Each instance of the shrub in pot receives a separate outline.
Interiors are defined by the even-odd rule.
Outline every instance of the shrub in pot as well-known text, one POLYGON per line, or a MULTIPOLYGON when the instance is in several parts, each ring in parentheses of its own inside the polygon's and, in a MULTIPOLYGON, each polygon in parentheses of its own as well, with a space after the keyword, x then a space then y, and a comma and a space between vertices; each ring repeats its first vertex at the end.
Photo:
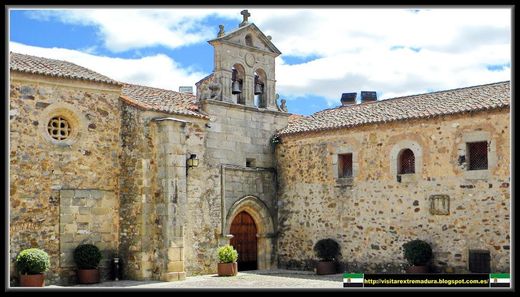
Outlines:
POLYGON ((43 287, 45 284, 45 272, 49 269, 50 265, 50 260, 48 254, 44 251, 40 249, 36 248, 29 248, 21 251, 18 255, 16 259, 16 267, 20 275, 20 286, 25 287, 43 287))
POLYGON ((237 275, 238 269, 237 261, 238 257, 238 253, 230 244, 218 248, 217 252, 219 260, 218 267, 218 276, 233 276, 237 275))
POLYGON ((407 269, 407 273, 429 273, 429 263, 433 256, 432 248, 427 242, 420 240, 413 240, 403 244, 404 254, 405 258, 411 266, 407 269))
POLYGON ((73 256, 78 269, 77 274, 79 283, 83 284, 100 283, 100 275, 98 267, 100 262, 102 258, 102 254, 97 246, 90 244, 83 244, 76 247, 73 256))
POLYGON ((332 274, 336 273, 336 262, 337 258, 340 254, 340 247, 338 243, 333 239, 330 238, 326 239, 322 239, 317 242, 314 247, 314 251, 316 255, 320 260, 317 264, 316 269, 316 273, 320 275, 327 274, 332 274))

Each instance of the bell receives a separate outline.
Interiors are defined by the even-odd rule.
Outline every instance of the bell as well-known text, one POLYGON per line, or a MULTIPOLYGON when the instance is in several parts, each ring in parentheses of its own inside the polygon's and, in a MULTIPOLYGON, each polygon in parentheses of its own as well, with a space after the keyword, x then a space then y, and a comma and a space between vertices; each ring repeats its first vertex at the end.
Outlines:
POLYGON ((261 84, 257 83, 256 85, 255 83, 255 88, 254 93, 255 95, 259 95, 263 93, 263 92, 262 88, 263 89, 261 84))
POLYGON ((239 94, 241 93, 240 84, 238 81, 233 81, 232 86, 232 94, 239 94))

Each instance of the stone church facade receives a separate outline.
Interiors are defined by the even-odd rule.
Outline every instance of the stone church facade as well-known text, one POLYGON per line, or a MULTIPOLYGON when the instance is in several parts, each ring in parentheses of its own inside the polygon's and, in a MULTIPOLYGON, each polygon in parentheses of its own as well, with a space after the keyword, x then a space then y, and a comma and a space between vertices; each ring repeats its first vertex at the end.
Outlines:
POLYGON ((16 282, 15 257, 23 248, 40 247, 51 256, 51 268, 47 275, 48 283, 65 284, 75 282, 74 248, 81 243, 94 243, 103 251, 102 278, 110 279, 110 260, 116 256, 121 257, 125 279, 179 281, 190 275, 216 273, 216 248, 227 243, 233 244, 252 269, 311 269, 315 259, 312 249, 317 240, 327 237, 336 239, 342 247, 342 260, 350 271, 401 271, 403 262, 401 245, 409 239, 419 238, 431 242, 435 255, 435 264, 445 271, 468 271, 468 252, 472 249, 490 250, 492 271, 509 271, 510 221, 510 86, 507 82, 359 104, 347 104, 306 117, 289 114, 276 95, 275 60, 281 53, 254 24, 247 22, 247 12, 239 27, 227 33, 221 25, 217 38, 209 41, 215 50, 214 72, 196 84, 196 95, 119 82, 71 63, 14 53, 10 53, 9 246, 11 282, 16 282), (485 144, 486 168, 472 169, 474 143, 485 144), (405 150, 415 160, 405 173, 399 163, 405 150))

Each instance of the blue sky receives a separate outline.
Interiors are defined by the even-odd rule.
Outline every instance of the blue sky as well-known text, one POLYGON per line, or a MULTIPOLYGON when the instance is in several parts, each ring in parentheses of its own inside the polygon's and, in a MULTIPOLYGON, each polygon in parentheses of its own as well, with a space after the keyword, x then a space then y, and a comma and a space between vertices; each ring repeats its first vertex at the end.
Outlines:
POLYGON ((376 91, 381 99, 508 80, 511 72, 511 12, 510 8, 468 9, 434 9, 430 8, 372 9, 337 8, 333 9, 272 8, 238 7, 234 8, 196 9, 86 9, 64 10, 26 9, 9 11, 9 47, 11 51, 70 61, 121 81, 174 90, 183 85, 193 85, 213 70, 213 48, 206 41, 215 37, 220 23, 229 31, 237 27, 242 18, 240 11, 247 8, 251 14, 249 21, 254 23, 267 35, 272 35, 272 41, 283 53, 276 61, 277 93, 287 100, 289 112, 308 115, 323 109, 339 106, 342 92, 376 91))

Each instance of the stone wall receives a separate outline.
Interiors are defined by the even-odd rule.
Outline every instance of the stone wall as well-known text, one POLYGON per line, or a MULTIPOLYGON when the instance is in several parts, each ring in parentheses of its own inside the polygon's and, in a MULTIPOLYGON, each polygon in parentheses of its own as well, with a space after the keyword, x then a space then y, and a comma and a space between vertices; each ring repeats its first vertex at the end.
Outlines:
MULTIPOLYGON (((276 191, 273 154, 274 149, 270 141, 275 130, 287 126, 287 113, 260 111, 255 108, 208 100, 203 102, 203 109, 211 118, 206 124, 200 126, 188 125, 186 134, 188 138, 186 142, 188 151, 196 153, 200 160, 199 167, 188 169, 188 222, 185 232, 185 246, 190 247, 184 250, 187 275, 216 273, 217 263, 216 251, 219 246, 229 242, 225 231, 229 212, 237 200, 246 196, 255 196, 269 207, 269 220, 275 220, 276 211, 275 207, 276 191), (246 159, 255 159, 251 167, 246 167, 246 159), (221 188, 224 181, 225 189, 221 188)), ((265 249, 269 252, 274 251, 274 247, 265 249)))
POLYGON ((123 279, 143 279, 151 277, 152 269, 151 264, 153 260, 152 255, 147 254, 144 250, 149 250, 148 245, 153 245, 150 229, 154 220, 152 199, 153 195, 151 181, 154 172, 151 168, 154 163, 152 153, 154 148, 152 140, 149 136, 149 127, 142 117, 141 111, 123 104, 121 138, 122 142, 120 207, 120 255, 122 259, 123 279), (144 237, 146 233, 149 237, 144 237))
MULTIPOLYGON (((185 254, 189 254, 184 248, 187 244, 187 230, 191 230, 192 220, 199 220, 198 215, 185 214, 195 203, 194 211, 200 211, 199 203, 200 193, 198 184, 206 184, 206 180, 190 180, 194 188, 187 196, 189 188, 187 174, 192 170, 196 172, 200 168, 186 169, 186 161, 191 154, 196 154, 200 160, 203 156, 204 130, 205 120, 177 115, 173 115, 141 110, 125 105, 123 109, 123 127, 122 132, 123 148, 121 184, 121 214, 120 218, 121 230, 121 252, 125 278, 141 280, 145 279, 166 280, 184 279, 186 268, 185 254)), ((197 230, 203 226, 195 222, 197 230)), ((198 238, 200 242, 206 238, 198 238)), ((215 215, 218 221, 219 215, 215 215)))
POLYGON ((274 169, 252 168, 247 168, 232 166, 227 166, 225 172, 225 203, 227 210, 240 199, 247 196, 253 196, 257 198, 261 201, 272 211, 271 214, 274 218, 276 214, 276 182, 274 169))
MULTIPOLYGON (((119 175, 120 140, 119 135, 121 123, 119 95, 121 87, 99 83, 52 78, 44 76, 11 72, 10 83, 9 113, 10 143, 10 206, 10 247, 9 245, 11 284, 16 283, 17 274, 13 262, 18 253, 24 248, 37 247, 43 249, 50 255, 51 268, 47 275, 47 284, 71 281, 75 276, 75 271, 70 267, 62 267, 60 252, 72 252, 72 245, 61 251, 60 245, 67 240, 60 232, 60 216, 74 216, 93 215, 93 209, 88 210, 75 207, 66 210, 60 206, 60 190, 86 190, 107 191, 114 194, 106 197, 113 206, 113 212, 118 213, 119 175), (62 142, 53 140, 46 131, 49 120, 56 115, 64 116, 72 125, 71 137, 62 142)), ((95 231, 81 240, 92 241, 97 236, 107 236, 114 240, 115 247, 118 243, 114 236, 119 232, 117 222, 113 223, 110 231, 100 234, 95 231)), ((68 235, 73 236, 87 235, 75 232, 71 226, 68 235)))
POLYGON ((491 251, 491 271, 509 272, 510 262, 510 119, 508 109, 411 121, 369 125, 339 130, 284 136, 276 151, 279 182, 279 223, 278 254, 280 267, 313 269, 315 258, 313 246, 320 239, 329 237, 337 240, 342 248, 342 260, 350 271, 375 272, 403 272, 406 265, 401 244, 414 239, 423 239, 431 244, 434 252, 434 265, 437 272, 468 272, 468 253, 470 249, 485 249, 491 251), (489 147, 488 158, 489 170, 468 171, 466 164, 461 156, 465 154, 465 142, 488 140, 489 147), (399 150, 410 146, 416 155, 416 173, 397 176, 395 169, 396 156, 399 150), (337 153, 354 152, 354 176, 350 182, 337 177, 337 153), (442 207, 442 195, 448 195, 450 200, 442 207), (432 207, 432 198, 436 201, 432 207))
MULTIPOLYGON (((100 263, 100 272, 103 279, 111 279, 111 261, 118 251, 118 239, 117 228, 113 228, 118 225, 118 216, 117 209, 118 201, 114 191, 94 190, 60 190, 60 210, 61 214, 59 222, 60 234, 60 262, 61 268, 75 269, 73 254, 74 249, 81 244, 88 243, 96 245, 102 252, 103 257, 100 263)), ((74 283, 76 279, 72 278, 67 282, 74 283)))
POLYGON ((208 162, 213 165, 222 164, 229 164, 241 166, 246 166, 246 159, 254 159, 254 167, 270 168, 274 167, 274 147, 271 143, 271 139, 275 131, 285 127, 287 123, 288 114, 279 112, 267 111, 259 111, 257 108, 210 100, 203 101, 203 110, 210 115, 210 119, 206 145, 208 162))

